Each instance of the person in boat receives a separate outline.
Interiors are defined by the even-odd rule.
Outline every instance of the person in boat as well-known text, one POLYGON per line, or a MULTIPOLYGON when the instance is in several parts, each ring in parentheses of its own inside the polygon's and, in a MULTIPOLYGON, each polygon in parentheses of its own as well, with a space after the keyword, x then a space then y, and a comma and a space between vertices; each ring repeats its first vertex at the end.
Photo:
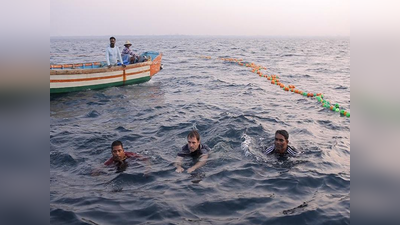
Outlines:
POLYGON ((126 41, 124 45, 124 49, 122 51, 122 58, 125 65, 128 64, 132 64, 138 62, 138 58, 139 58, 130 48, 132 45, 130 41, 126 41))
POLYGON ((145 175, 147 175, 149 171, 150 164, 148 158, 142 156, 132 152, 125 152, 123 145, 121 141, 117 140, 118 141, 114 141, 111 145, 111 154, 112 154, 111 158, 107 160, 104 164, 106 166, 114 165, 117 167, 117 171, 124 171, 128 165, 127 163, 128 159, 138 159, 144 161, 147 163, 146 168, 145 175))
POLYGON ((187 169, 187 173, 191 173, 197 169, 205 165, 208 158, 209 152, 210 154, 210 149, 207 145, 203 144, 200 143, 200 137, 199 133, 195 130, 192 130, 187 136, 187 141, 188 143, 182 147, 181 151, 177 154, 176 163, 175 161, 176 172, 181 173, 185 170, 182 166, 182 161, 184 157, 191 157, 195 160, 197 161, 193 166, 187 169))
POLYGON ((108 68, 110 68, 113 66, 117 66, 118 64, 118 59, 124 68, 125 66, 123 63, 123 62, 119 48, 115 45, 116 41, 115 37, 110 37, 110 45, 107 47, 106 52, 106 59, 108 68))
POLYGON ((288 145, 289 141, 289 133, 285 130, 277 130, 275 133, 275 138, 274 145, 268 147, 264 152, 264 154, 268 155, 269 154, 277 154, 280 156, 296 156, 299 154, 295 148, 291 146, 288 145))

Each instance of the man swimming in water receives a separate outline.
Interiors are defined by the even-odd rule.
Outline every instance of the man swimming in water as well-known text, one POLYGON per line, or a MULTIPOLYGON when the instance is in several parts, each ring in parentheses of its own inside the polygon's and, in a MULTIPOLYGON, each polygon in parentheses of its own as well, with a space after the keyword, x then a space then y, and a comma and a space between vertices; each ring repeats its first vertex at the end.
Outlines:
POLYGON ((176 172, 180 173, 184 171, 184 167, 183 169, 182 164, 183 157, 191 157, 195 159, 200 159, 193 166, 187 169, 187 173, 191 173, 197 169, 205 165, 208 158, 208 153, 209 155, 210 150, 208 146, 200 143, 200 137, 199 133, 195 130, 192 130, 187 136, 187 140, 188 144, 184 145, 181 150, 182 151, 177 154, 176 162, 175 163, 176 169, 177 167, 176 172))
POLYGON ((275 134, 275 138, 274 145, 271 146, 267 148, 264 152, 266 155, 274 153, 278 154, 281 156, 289 155, 292 156, 297 156, 298 154, 298 152, 292 147, 288 145, 289 141, 289 135, 287 131, 285 130, 277 130, 275 134))
POLYGON ((111 145, 111 149, 112 157, 104 163, 105 166, 114 165, 116 165, 118 171, 122 171, 126 169, 127 165, 126 161, 128 158, 132 158, 139 159, 147 162, 147 168, 145 174, 149 173, 148 172, 149 166, 150 166, 148 158, 144 157, 132 152, 125 152, 123 148, 123 145, 121 141, 117 140, 118 141, 114 141, 111 145))

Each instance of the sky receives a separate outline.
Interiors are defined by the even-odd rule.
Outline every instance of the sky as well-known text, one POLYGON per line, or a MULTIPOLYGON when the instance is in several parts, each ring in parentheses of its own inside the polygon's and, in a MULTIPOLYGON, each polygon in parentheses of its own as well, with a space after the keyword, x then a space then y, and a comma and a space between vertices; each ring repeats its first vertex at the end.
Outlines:
POLYGON ((98 36, 121 35, 224 35, 247 36, 350 36, 350 0, 195 0, 121 0, 109 1, 99 0, 95 1, 87 0, 50 0, 50 36, 98 36))

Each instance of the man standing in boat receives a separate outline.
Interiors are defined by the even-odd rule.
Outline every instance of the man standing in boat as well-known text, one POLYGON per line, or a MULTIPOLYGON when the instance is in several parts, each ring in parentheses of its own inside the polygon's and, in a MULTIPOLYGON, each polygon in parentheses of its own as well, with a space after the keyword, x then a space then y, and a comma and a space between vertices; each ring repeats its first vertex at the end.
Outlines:
POLYGON ((200 137, 199 133, 195 130, 192 130, 187 136, 187 141, 188 143, 182 147, 181 152, 178 153, 175 164, 176 168, 176 172, 180 173, 184 171, 184 167, 183 169, 182 164, 183 157, 191 157, 195 160, 199 160, 193 166, 187 169, 187 173, 191 173, 197 169, 205 165, 208 158, 208 153, 209 155, 210 150, 208 146, 200 143, 200 137))
POLYGON ((122 67, 126 67, 125 66, 123 63, 123 62, 119 48, 115 45, 116 41, 115 37, 110 37, 110 45, 107 47, 106 52, 106 59, 108 68, 110 68, 113 66, 117 66, 118 64, 118 59, 122 66, 122 67))

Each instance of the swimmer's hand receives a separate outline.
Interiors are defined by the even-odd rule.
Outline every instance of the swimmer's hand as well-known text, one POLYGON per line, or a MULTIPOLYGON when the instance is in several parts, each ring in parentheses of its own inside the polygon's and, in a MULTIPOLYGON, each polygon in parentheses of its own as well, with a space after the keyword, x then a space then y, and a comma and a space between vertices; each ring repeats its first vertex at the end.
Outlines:
POLYGON ((180 167, 178 167, 175 171, 179 173, 182 173, 184 170, 184 168, 180 167))
POLYGON ((91 174, 91 176, 99 176, 100 175, 100 171, 98 170, 94 170, 91 174))
POLYGON ((144 177, 148 177, 150 173, 151 166, 150 165, 150 161, 148 160, 146 160, 146 166, 144 174, 144 177))
POLYGON ((143 175, 145 177, 149 177, 150 175, 150 169, 148 168, 146 168, 143 175))
POLYGON ((187 173, 191 173, 197 169, 192 167, 188 169, 187 172, 187 173))
POLYGON ((91 175, 92 176, 98 176, 102 174, 104 174, 104 172, 99 168, 95 168, 97 169, 93 169, 91 175))

